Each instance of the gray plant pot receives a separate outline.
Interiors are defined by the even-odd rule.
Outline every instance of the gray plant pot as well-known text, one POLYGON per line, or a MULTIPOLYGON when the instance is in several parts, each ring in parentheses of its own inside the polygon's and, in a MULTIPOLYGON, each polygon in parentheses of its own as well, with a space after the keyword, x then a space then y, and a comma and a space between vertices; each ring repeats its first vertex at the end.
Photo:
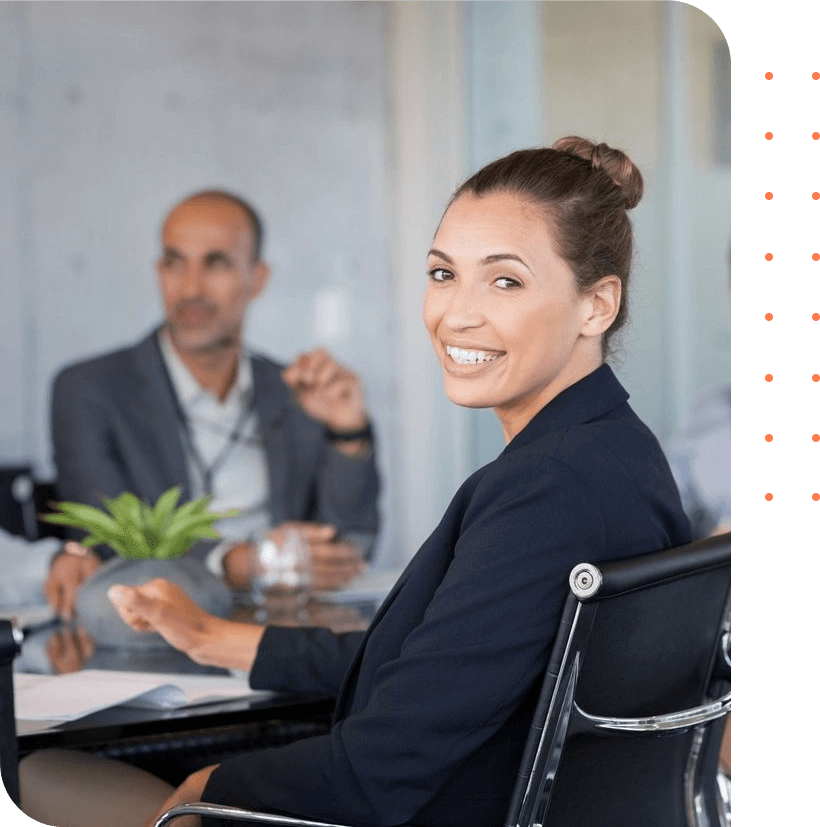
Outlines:
POLYGON ((173 560, 132 560, 116 557, 106 562, 82 585, 77 598, 77 619, 99 647, 119 647, 133 649, 166 649, 170 646, 156 633, 135 632, 122 621, 107 596, 108 589, 115 584, 138 586, 160 576, 179 586, 205 611, 224 618, 230 614, 232 607, 232 595, 229 587, 207 569, 201 561, 195 558, 184 556, 173 560))

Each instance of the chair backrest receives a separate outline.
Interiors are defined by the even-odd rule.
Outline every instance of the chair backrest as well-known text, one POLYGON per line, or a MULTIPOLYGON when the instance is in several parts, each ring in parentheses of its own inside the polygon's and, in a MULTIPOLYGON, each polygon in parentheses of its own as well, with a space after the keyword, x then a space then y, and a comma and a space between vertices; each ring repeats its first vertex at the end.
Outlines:
POLYGON ((730 702, 729 696, 712 702, 729 687, 723 654, 727 632, 730 586, 730 534, 674 549, 607 564, 577 566, 569 578, 572 591, 567 601, 506 822, 507 827, 634 827, 645 824, 654 827, 719 827, 722 818, 716 786, 718 748, 730 702))

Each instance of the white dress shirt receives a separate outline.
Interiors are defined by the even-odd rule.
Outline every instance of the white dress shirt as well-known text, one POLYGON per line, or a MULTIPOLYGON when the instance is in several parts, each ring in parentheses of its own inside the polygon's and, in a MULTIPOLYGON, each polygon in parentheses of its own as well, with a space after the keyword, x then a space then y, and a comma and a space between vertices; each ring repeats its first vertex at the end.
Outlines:
POLYGON ((253 407, 253 381, 250 359, 244 351, 240 356, 236 380, 223 402, 209 391, 202 388, 175 351, 167 332, 162 330, 159 337, 160 348, 182 411, 188 422, 187 428, 180 422, 180 434, 185 454, 192 499, 205 495, 203 470, 201 465, 212 470, 212 501, 208 509, 214 513, 239 508, 242 514, 220 520, 214 525, 226 541, 215 548, 206 560, 206 566, 217 574, 222 575, 221 560, 230 545, 247 539, 269 526, 269 485, 265 452, 259 434, 258 416, 253 407))

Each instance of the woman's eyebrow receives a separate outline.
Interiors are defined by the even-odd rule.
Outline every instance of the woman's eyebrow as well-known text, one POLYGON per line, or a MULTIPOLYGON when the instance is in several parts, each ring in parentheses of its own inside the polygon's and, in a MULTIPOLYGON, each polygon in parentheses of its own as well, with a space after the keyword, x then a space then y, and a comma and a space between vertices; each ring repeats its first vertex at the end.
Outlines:
POLYGON ((532 270, 526 262, 519 256, 513 253, 496 253, 488 256, 481 260, 481 264, 485 265, 501 261, 510 260, 518 262, 525 267, 528 271, 532 272, 532 270))
MULTIPOLYGON (((522 265, 530 272, 533 270, 528 265, 519 255, 512 253, 498 253, 487 256, 480 260, 479 264, 484 265, 488 265, 496 262, 508 260, 516 261, 522 265)), ((441 259, 453 266, 454 262, 448 255, 437 249, 433 248, 428 252, 428 256, 434 256, 441 259)))

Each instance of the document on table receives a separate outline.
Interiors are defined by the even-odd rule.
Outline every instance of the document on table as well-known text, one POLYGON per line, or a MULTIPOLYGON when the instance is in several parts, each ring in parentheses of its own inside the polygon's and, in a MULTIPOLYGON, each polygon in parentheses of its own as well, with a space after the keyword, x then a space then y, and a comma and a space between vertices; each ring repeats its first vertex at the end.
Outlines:
POLYGON ((146 709, 168 710, 241 698, 269 697, 273 692, 250 690, 245 677, 132 672, 90 669, 57 676, 22 673, 14 673, 15 711, 17 719, 70 721, 109 707, 121 705, 146 709))
POLYGON ((382 602, 402 573, 403 569, 392 569, 392 570, 372 572, 368 571, 353 580, 345 587, 338 590, 312 593, 314 598, 339 604, 372 600, 378 603, 382 602))

